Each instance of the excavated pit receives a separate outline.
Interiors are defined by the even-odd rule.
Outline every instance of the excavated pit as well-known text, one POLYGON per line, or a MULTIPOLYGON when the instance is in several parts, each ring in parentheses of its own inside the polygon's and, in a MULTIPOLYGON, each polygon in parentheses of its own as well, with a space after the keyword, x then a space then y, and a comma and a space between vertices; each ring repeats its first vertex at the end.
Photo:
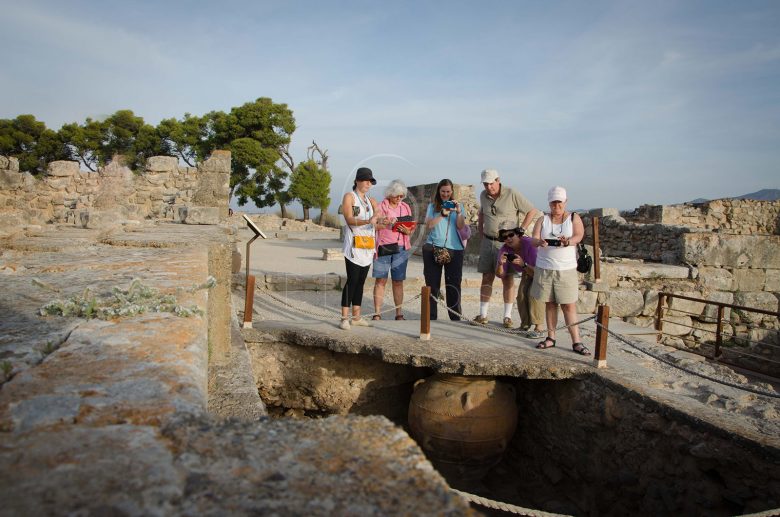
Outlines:
MULTIPOLYGON (((777 449, 733 434, 597 376, 593 375, 559 380, 500 377, 516 388, 519 424, 503 460, 479 482, 448 478, 449 485, 485 497, 528 508, 574 515, 736 515, 780 507, 779 459, 777 449)), ((268 341, 247 342, 255 383, 269 414, 280 417, 321 418, 336 414, 382 415, 408 430, 407 413, 415 381, 434 374, 431 368, 388 363, 371 356, 336 352, 323 348, 286 343, 267 335, 268 341)))

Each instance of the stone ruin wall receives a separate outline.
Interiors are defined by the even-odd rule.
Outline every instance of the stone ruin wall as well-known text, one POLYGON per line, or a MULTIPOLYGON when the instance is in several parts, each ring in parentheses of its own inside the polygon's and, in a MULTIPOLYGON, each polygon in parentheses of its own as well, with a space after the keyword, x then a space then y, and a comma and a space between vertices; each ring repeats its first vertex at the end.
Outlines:
MULTIPOLYGON (((594 291, 583 291, 579 304, 581 312, 593 312, 598 303, 610 304, 611 314, 641 326, 652 327, 660 291, 777 312, 780 307, 780 237, 777 224, 780 202, 723 199, 695 205, 644 206, 622 217, 609 209, 593 211, 584 217, 588 242, 592 242, 592 215, 598 215, 600 245, 603 260, 601 282, 591 286, 594 291)), ((671 335, 664 340, 671 345, 696 348, 715 341, 717 307, 675 298, 671 303, 672 310, 665 317, 664 332, 671 335)), ((777 317, 726 309, 724 315, 724 339, 734 337, 746 347, 743 351, 773 361, 780 361, 780 342, 777 317)))
POLYGON ((191 224, 216 224, 228 216, 230 165, 230 153, 226 151, 215 151, 210 158, 193 167, 181 167, 176 157, 160 156, 148 158, 143 171, 135 174, 116 160, 94 172, 81 170, 77 161, 56 161, 49 164, 45 173, 38 177, 19 170, 18 160, 0 156, 0 231, 8 232, 23 226, 53 223, 71 223, 85 227, 98 227, 153 218, 174 220, 191 224))

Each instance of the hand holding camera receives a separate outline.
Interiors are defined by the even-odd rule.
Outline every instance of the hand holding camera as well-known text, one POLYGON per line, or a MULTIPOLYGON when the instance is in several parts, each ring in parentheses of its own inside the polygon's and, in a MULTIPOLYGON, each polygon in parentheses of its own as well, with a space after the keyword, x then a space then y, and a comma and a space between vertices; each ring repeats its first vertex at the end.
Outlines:
POLYGON ((544 239, 544 241, 548 244, 546 245, 558 247, 562 246, 562 241, 559 239, 544 239))

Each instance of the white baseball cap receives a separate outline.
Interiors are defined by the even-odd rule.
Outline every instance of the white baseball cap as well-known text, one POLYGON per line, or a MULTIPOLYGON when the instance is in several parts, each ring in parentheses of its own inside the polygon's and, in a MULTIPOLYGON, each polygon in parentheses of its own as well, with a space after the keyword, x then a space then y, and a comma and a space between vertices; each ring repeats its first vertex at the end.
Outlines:
POLYGON ((553 186, 548 192, 548 203, 555 201, 559 201, 564 202, 567 200, 567 192, 563 187, 559 186, 553 186))
POLYGON ((499 174, 497 170, 491 169, 484 169, 481 174, 481 183, 492 183, 499 178, 499 174))

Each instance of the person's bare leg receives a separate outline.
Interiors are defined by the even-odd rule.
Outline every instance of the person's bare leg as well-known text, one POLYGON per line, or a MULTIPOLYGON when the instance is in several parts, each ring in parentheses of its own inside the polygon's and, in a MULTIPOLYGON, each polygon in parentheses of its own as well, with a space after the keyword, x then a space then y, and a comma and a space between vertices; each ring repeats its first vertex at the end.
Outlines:
POLYGON ((375 280, 373 292, 373 299, 375 314, 380 314, 383 303, 383 299, 385 291, 385 287, 387 282, 387 278, 376 278, 375 280))
POLYGON ((545 311, 547 327, 547 336, 554 340, 556 335, 557 320, 558 308, 557 304, 553 302, 546 302, 545 307, 545 311))
POLYGON ((580 342, 580 337, 578 327, 578 325, 571 325, 577 321, 576 304, 572 303, 570 304, 561 304, 561 309, 563 313, 566 324, 569 325, 568 329, 572 340, 572 344, 580 342))
POLYGON ((502 278, 503 294, 503 300, 505 304, 514 302, 515 295, 514 290, 514 280, 513 275, 509 274, 502 278))
POLYGON ((489 302, 491 298, 494 279, 495 279, 495 272, 486 272, 482 274, 482 281, 480 289, 480 302, 489 302))
POLYGON ((403 281, 397 281, 393 280, 392 283, 393 300, 396 307, 395 312, 397 317, 398 316, 402 315, 402 311, 403 297, 404 294, 403 289, 403 281))

